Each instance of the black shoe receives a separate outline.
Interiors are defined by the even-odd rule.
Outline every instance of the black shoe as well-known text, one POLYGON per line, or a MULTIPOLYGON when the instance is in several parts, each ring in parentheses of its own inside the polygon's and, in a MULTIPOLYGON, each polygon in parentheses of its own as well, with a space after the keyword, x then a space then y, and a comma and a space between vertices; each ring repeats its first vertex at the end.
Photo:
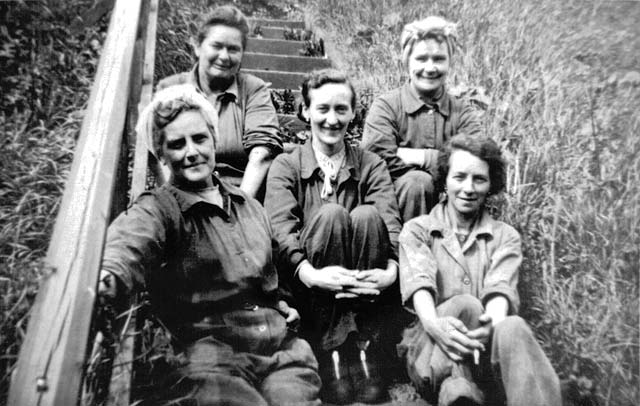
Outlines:
POLYGON ((320 368, 320 374, 322 381, 321 399, 325 402, 340 405, 351 403, 353 402, 353 390, 349 373, 348 365, 345 359, 342 358, 339 350, 333 350, 325 353, 318 357, 320 368))
POLYGON ((370 404, 380 403, 389 399, 389 394, 387 388, 387 383, 381 374, 379 366, 381 361, 370 348, 370 340, 358 340, 356 343, 356 356, 351 359, 351 370, 352 385, 355 390, 355 398, 358 402, 370 404))

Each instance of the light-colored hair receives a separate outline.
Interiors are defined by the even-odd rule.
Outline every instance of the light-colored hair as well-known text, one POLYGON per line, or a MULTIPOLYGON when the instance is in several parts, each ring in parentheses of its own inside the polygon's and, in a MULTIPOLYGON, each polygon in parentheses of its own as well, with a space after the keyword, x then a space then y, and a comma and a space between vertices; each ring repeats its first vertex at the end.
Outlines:
POLYGON ((401 36, 402 60, 404 66, 408 66, 408 61, 416 43, 423 40, 429 39, 433 39, 440 43, 445 42, 447 46, 449 57, 452 57, 458 44, 457 39, 457 35, 456 24, 450 22, 438 16, 431 16, 405 25, 401 36))
POLYGON ((198 110, 207 124, 213 138, 214 144, 218 144, 218 114, 213 106, 200 91, 190 84, 181 84, 168 87, 157 92, 150 103, 145 107, 141 113, 136 126, 137 137, 143 137, 150 151, 158 158, 162 155, 162 146, 164 142, 164 128, 176 118, 182 111, 198 110))

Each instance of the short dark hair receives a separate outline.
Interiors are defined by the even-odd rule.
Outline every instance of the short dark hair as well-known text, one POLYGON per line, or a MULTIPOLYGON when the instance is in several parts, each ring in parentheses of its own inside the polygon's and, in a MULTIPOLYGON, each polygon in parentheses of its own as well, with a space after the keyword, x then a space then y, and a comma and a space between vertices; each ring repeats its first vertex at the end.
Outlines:
POLYGON ((302 95, 304 103, 307 108, 310 106, 310 98, 309 94, 310 90, 318 88, 328 83, 343 84, 347 85, 351 91, 352 94, 351 107, 355 112, 356 102, 356 92, 351 82, 343 72, 333 69, 324 69, 310 72, 306 77, 302 85, 302 95))
POLYGON ((461 133, 454 136, 446 143, 444 148, 438 156, 437 165, 437 174, 435 182, 435 188, 437 193, 445 191, 446 179, 450 166, 450 158, 454 150, 463 150, 479 158, 487 163, 489 167, 490 188, 489 192, 492 196, 502 191, 506 185, 506 164, 502 155, 500 148, 495 141, 485 136, 464 134, 461 133))
POLYGON ((238 8, 231 6, 222 6, 214 9, 204 20, 198 30, 197 37, 198 44, 202 43, 206 37, 211 27, 218 25, 222 25, 238 29, 242 35, 242 42, 243 50, 245 49, 249 32, 249 25, 246 17, 238 8))

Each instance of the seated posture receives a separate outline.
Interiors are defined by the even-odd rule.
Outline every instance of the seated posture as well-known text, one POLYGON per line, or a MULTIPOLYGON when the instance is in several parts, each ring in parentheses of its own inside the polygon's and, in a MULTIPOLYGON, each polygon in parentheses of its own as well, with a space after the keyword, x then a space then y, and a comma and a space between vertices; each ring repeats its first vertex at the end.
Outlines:
POLYGON ((502 191, 505 184, 505 165, 498 147, 491 139, 460 134, 453 137, 438 160, 439 181, 435 190, 446 192, 446 200, 434 207, 430 214, 418 217, 405 224, 400 236, 400 282, 403 303, 417 315, 417 320, 405 331, 400 350, 406 357, 409 375, 414 383, 429 400, 439 399, 438 405, 467 404, 503 404, 504 400, 508 406, 561 405, 558 377, 527 324, 517 315, 519 302, 516 286, 522 258, 520 236, 511 226, 491 218, 484 208, 486 196, 502 191))
POLYGON ((212 105, 193 86, 185 84, 171 87, 159 92, 142 114, 139 129, 152 128, 153 144, 159 157, 172 170, 169 182, 155 190, 145 193, 109 226, 103 260, 99 292, 104 300, 143 287, 149 291, 154 312, 169 330, 176 352, 181 352, 183 361, 167 379, 149 404, 243 405, 319 405, 320 379, 317 372, 317 362, 308 343, 292 334, 288 325, 300 316, 278 297, 278 277, 273 257, 276 246, 268 219, 261 205, 239 189, 227 184, 214 175, 217 117, 212 105))
POLYGON ((282 146, 277 115, 271 100, 267 84, 255 76, 239 72, 249 30, 247 19, 237 8, 224 6, 213 10, 199 29, 197 36, 192 43, 198 61, 191 71, 178 74, 165 78, 158 83, 158 90, 174 84, 190 83, 203 92, 208 100, 215 108, 219 116, 219 141, 216 147, 216 170, 222 179, 240 188, 252 197, 257 197, 261 200, 264 192, 263 187, 268 169, 274 157, 282 151, 282 146))
POLYGON ((392 183, 384 161, 374 154, 348 144, 344 139, 348 125, 354 116, 356 95, 353 86, 343 74, 332 69, 312 72, 303 83, 302 92, 304 103, 303 114, 311 123, 311 140, 288 153, 277 156, 269 172, 265 205, 281 250, 283 278, 289 280, 301 311, 301 335, 309 340, 318 358, 323 386, 323 400, 333 403, 348 403, 355 400, 368 403, 382 400, 387 396, 385 376, 381 376, 378 363, 383 357, 386 367, 393 365, 394 345, 399 339, 402 328, 398 316, 401 311, 397 278, 397 239, 400 229, 400 221, 392 183))
POLYGON ((426 214, 437 203, 438 195, 434 190, 434 181, 437 157, 445 142, 458 132, 474 133, 480 130, 480 119, 470 104, 448 93, 445 84, 455 47, 455 26, 441 18, 432 16, 405 26, 401 37, 402 61, 409 78, 408 83, 381 96, 373 102, 367 116, 364 129, 362 148, 376 153, 386 161, 393 180, 403 222, 419 215, 426 214))

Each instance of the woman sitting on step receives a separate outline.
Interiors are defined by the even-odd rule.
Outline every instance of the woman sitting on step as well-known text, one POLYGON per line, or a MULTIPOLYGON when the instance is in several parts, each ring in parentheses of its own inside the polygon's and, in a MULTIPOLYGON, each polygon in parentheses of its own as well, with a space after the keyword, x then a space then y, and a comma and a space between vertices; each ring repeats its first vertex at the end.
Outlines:
POLYGON ((418 217, 406 223, 400 235, 400 282, 403 304, 418 316, 413 325, 405 331, 400 350, 405 355, 410 378, 428 400, 437 401, 439 406, 460 405, 499 405, 520 406, 557 406, 561 404, 558 377, 527 324, 517 315, 519 301, 516 286, 522 257, 520 236, 513 227, 493 219, 485 209, 486 198, 501 191, 505 184, 505 166, 499 147, 491 139, 460 134, 453 137, 446 145, 437 162, 438 176, 435 191, 445 193, 445 200, 434 207, 430 214, 418 217))
POLYGON ((279 124, 267 84, 259 78, 239 71, 247 41, 249 26, 246 18, 239 9, 229 6, 223 6, 215 9, 208 15, 199 29, 197 36, 192 42, 197 61, 190 71, 174 75, 161 80, 157 86, 158 90, 174 84, 189 83, 201 90, 219 114, 219 142, 216 149, 216 170, 221 178, 240 188, 251 196, 262 200, 266 175, 273 158, 282 151, 282 142, 279 132, 279 124))
POLYGON ((397 276, 397 237, 400 230, 400 221, 391 178, 382 159, 344 141, 347 128, 354 115, 356 96, 353 86, 342 72, 323 70, 310 73, 301 88, 304 101, 303 115, 311 125, 311 139, 305 144, 275 158, 268 175, 265 205, 282 251, 281 275, 292 287, 301 316, 301 336, 309 340, 318 358, 323 386, 323 399, 328 402, 342 404, 357 401, 368 403, 382 401, 387 395, 386 386, 389 376, 383 375, 380 363, 384 362, 385 372, 394 373, 395 344, 399 341, 402 325, 397 276))
POLYGON ((135 289, 145 289, 149 292, 154 313, 168 329, 179 364, 166 377, 166 383, 155 388, 154 398, 144 404, 225 405, 318 405, 320 384, 316 361, 308 343, 296 337, 293 324, 300 316, 279 297, 278 275, 274 264, 277 251, 268 218, 262 206, 244 192, 214 175, 218 137, 216 112, 204 96, 191 85, 185 84, 170 87, 158 92, 143 112, 138 127, 139 135, 151 130, 156 153, 172 172, 168 183, 142 195, 109 226, 103 258, 99 292, 102 299, 110 299, 128 294, 135 289))

